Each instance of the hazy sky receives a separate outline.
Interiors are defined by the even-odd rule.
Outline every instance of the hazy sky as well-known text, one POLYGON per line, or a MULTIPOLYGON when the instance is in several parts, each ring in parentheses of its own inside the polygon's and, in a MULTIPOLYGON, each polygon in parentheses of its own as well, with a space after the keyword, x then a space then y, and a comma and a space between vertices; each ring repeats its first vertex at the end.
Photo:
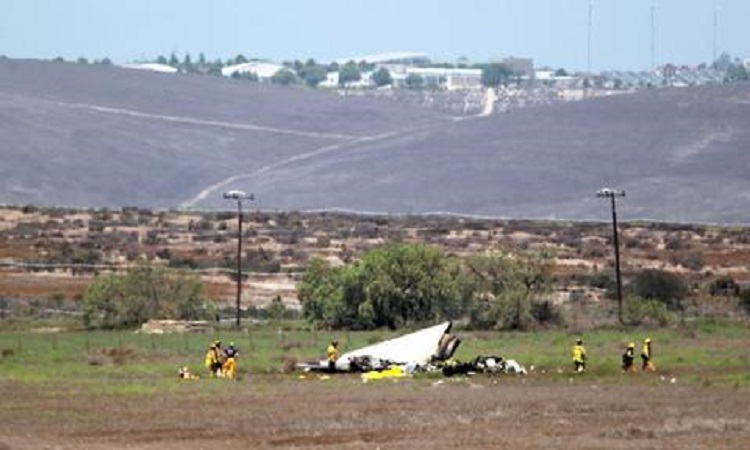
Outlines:
MULTIPOLYGON (((107 56, 118 63, 166 55, 204 52, 209 59, 226 58, 238 54, 280 60, 309 58, 324 61, 395 51, 425 52, 437 60, 452 61, 463 55, 476 62, 506 56, 533 57, 537 66, 562 67, 575 70, 587 68, 587 40, 589 0, 141 0, 3 0, 0 16, 0 54, 16 58, 100 58, 107 56)), ((655 6, 655 59, 657 64, 668 62, 694 64, 711 61, 714 50, 714 17, 718 15, 717 48, 734 56, 750 57, 750 0, 594 0, 591 59, 592 69, 647 69, 651 64, 651 9, 655 6)))

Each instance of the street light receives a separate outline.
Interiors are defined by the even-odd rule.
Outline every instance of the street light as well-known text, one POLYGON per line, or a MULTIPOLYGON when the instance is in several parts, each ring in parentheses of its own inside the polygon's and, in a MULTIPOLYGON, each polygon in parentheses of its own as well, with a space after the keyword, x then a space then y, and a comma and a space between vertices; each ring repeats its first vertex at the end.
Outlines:
POLYGON ((240 309, 242 285, 242 221, 242 200, 254 201, 254 196, 252 193, 248 194, 242 191, 236 190, 232 190, 223 193, 223 199, 237 200, 238 216, 238 229, 237 252, 236 286, 236 325, 238 329, 240 326, 240 309))
POLYGON ((611 199, 612 218, 614 242, 615 256, 616 283, 617 287, 618 315, 619 322, 623 324, 622 305, 622 290, 620 266, 619 246, 617 222, 616 207, 615 197, 625 197, 625 191, 611 188, 602 188, 597 193, 597 197, 602 198, 607 198, 611 199))

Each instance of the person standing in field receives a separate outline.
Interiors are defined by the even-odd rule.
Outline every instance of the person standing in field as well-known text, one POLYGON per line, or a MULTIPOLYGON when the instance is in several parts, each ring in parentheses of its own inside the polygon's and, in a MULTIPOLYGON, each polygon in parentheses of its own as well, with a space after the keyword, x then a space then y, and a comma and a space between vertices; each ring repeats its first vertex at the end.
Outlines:
POLYGON ((204 361, 204 366, 208 369, 210 376, 222 376, 222 369, 223 365, 224 355, 221 349, 221 341, 215 340, 209 348, 205 356, 204 361))
POLYGON ((643 344, 641 356, 642 362, 642 371, 655 371, 656 369, 653 363, 653 352, 651 340, 648 336, 644 341, 643 344))
POLYGON ((235 347, 234 343, 230 342, 229 346, 225 349, 224 354, 224 360, 222 370, 223 376, 226 378, 235 379, 237 372, 237 360, 239 352, 235 347))
POLYGON ((333 339, 329 345, 327 349, 328 371, 332 373, 336 371, 336 362, 339 357, 338 344, 338 339, 333 339))
POLYGON ((579 337, 576 342, 572 349, 572 353, 575 373, 580 373, 586 371, 587 355, 586 350, 583 345, 583 341, 579 337))
POLYGON ((210 376, 216 375, 215 369, 216 355, 215 343, 212 343, 209 347, 205 355, 204 360, 204 365, 208 372, 210 376))
POLYGON ((625 351, 622 356, 622 370, 627 373, 635 371, 634 360, 634 350, 635 344, 632 342, 627 346, 625 351))

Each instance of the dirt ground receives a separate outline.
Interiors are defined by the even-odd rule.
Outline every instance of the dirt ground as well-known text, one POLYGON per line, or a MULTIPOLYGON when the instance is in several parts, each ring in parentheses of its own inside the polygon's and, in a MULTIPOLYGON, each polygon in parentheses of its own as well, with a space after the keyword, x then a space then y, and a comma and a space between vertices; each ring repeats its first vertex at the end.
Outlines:
POLYGON ((178 381, 161 395, 128 394, 124 395, 81 393, 74 387, 38 387, 0 380, 0 450, 43 449, 204 449, 219 446, 242 448, 359 448, 366 449, 461 448, 608 448, 746 448, 750 434, 750 390, 663 382, 654 377, 624 380, 622 384, 598 384, 584 375, 561 381, 521 378, 424 379, 362 383, 357 377, 346 375, 324 380, 312 375, 307 378, 259 376, 234 382, 222 380, 178 381))

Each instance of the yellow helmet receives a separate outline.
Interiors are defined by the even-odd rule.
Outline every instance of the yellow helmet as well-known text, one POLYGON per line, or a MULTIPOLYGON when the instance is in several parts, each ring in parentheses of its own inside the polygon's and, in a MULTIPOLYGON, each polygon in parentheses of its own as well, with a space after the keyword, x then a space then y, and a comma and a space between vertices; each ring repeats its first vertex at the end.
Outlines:
POLYGON ((635 346, 634 342, 630 342, 628 345, 628 348, 634 348, 635 346))
POLYGON ((646 343, 650 343, 651 341, 651 339, 647 337, 644 341, 646 343))

